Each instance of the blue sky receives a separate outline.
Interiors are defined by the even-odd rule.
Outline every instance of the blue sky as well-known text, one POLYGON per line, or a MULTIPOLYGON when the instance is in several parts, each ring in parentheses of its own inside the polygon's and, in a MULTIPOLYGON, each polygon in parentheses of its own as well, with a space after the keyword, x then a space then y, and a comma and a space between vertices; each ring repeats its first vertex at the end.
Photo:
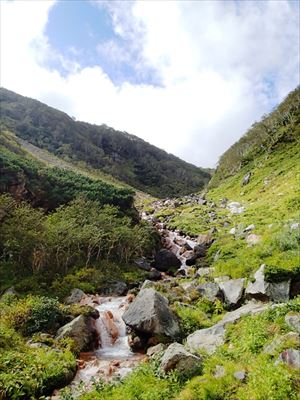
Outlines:
POLYGON ((299 84, 299 38, 300 2, 291 0, 266 1, 260 0, 184 1, 70 0, 0 0, 1 85, 20 94, 38 99, 86 122, 106 125, 134 134, 163 149, 199 166, 214 167, 221 154, 245 133, 250 126, 268 112, 299 84))
MULTIPOLYGON (((82 68, 100 65, 103 70, 114 83, 118 85, 127 81, 136 84, 159 84, 158 76, 155 70, 149 66, 143 66, 143 70, 139 71, 136 66, 138 61, 142 56, 139 46, 133 47, 130 39, 118 34, 115 29, 109 9, 104 3, 98 6, 91 1, 79 1, 66 0, 62 1, 58 1, 51 9, 48 16, 48 22, 45 29, 45 35, 47 36, 50 46, 59 53, 65 55, 71 61, 79 63, 82 68), (116 55, 116 50, 120 51, 116 55)), ((69 72, 65 65, 58 58, 47 59, 45 65, 49 68, 56 69, 65 77, 69 72)))

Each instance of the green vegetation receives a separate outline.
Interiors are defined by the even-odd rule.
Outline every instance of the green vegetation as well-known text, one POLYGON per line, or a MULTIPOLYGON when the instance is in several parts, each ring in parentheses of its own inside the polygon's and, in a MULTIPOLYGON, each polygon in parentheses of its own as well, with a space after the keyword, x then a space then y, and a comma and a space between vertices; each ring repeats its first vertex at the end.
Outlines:
POLYGON ((210 178, 210 173, 185 162, 176 157, 161 150, 137 137, 124 132, 117 131, 104 125, 98 126, 80 122, 76 122, 65 114, 34 100, 16 94, 1 87, 0 91, 1 109, 1 131, 8 130, 25 140, 54 154, 66 160, 76 164, 82 162, 88 167, 100 170, 119 179, 136 188, 158 197, 173 196, 193 192, 204 186, 210 178))
POLYGON ((26 153, 19 149, 21 154, 11 151, 3 146, 0 146, 0 192, 10 192, 17 198, 30 201, 36 207, 42 207, 48 210, 51 210, 76 198, 79 194, 84 195, 87 199, 96 201, 102 204, 110 204, 118 206, 127 211, 132 207, 134 193, 130 189, 120 188, 110 185, 98 180, 94 180, 76 173, 58 168, 48 168, 39 162, 30 157, 26 157, 26 153))
POLYGON ((57 301, 47 298, 31 296, 18 301, 14 296, 6 295, 0 301, 0 398, 5 400, 36 399, 43 395, 50 395, 54 389, 66 385, 74 375, 76 367, 75 355, 70 350, 72 345, 71 341, 59 342, 47 337, 29 341, 27 335, 37 332, 44 332, 54 328, 53 323, 63 316, 57 301), (31 345, 34 341, 37 346, 31 345))
MULTIPOLYGON (((284 321, 284 316, 289 312, 300 311, 299 299, 295 299, 281 307, 270 309, 259 315, 245 317, 239 322, 227 329, 226 343, 213 355, 204 357, 202 374, 186 379, 175 372, 165 376, 159 372, 157 360, 141 366, 122 381, 106 385, 102 383, 95 383, 95 390, 81 396, 80 400, 100 399, 118 400, 122 399, 131 400, 146 400, 150 399, 159 400, 217 400, 221 399, 232 400, 239 399, 250 400, 295 400, 299 398, 299 379, 297 370, 288 367, 281 363, 274 365, 280 352, 287 346, 291 348, 299 348, 297 341, 282 341, 282 345, 277 347, 272 355, 263 353, 263 349, 268 345, 273 342, 274 338, 282 337, 289 330, 284 321), (245 371, 246 379, 242 380, 235 378, 234 372, 245 371), (221 368, 224 372, 219 376, 215 375, 216 371, 221 368)), ((71 393, 67 398, 72 399, 71 393)))
POLYGON ((106 205, 102 206, 97 202, 79 198, 49 214, 45 214, 42 210, 33 208, 25 202, 18 203, 8 195, 1 195, 0 200, 0 216, 1 220, 0 231, 1 240, 0 249, 1 258, 0 263, 1 290, 15 282, 21 292, 45 293, 51 283, 59 296, 77 285, 92 292, 98 288, 106 281, 115 277, 131 280, 142 276, 137 269, 133 269, 130 264, 134 258, 151 252, 155 245, 155 235, 152 227, 145 223, 133 224, 131 219, 127 216, 122 215, 116 207, 106 205))

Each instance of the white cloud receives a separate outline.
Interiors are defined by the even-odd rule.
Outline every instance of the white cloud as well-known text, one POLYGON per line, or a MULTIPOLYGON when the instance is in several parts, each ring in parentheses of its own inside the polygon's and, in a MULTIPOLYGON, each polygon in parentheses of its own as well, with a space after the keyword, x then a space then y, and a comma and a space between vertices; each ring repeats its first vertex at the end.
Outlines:
MULTIPOLYGON (((142 51, 142 56, 137 60, 139 69, 146 65, 156 68, 162 79, 162 86, 136 85, 126 82, 119 86, 115 85, 99 66, 84 68, 69 61, 65 55, 58 54, 49 44, 44 32, 50 10, 54 3, 50 1, 1 1, 1 85, 22 94, 36 98, 63 110, 79 119, 94 123, 103 123, 134 134, 187 160, 201 166, 213 166, 223 151, 244 133, 248 127, 299 83, 299 10, 298 3, 285 1, 248 1, 243 2, 215 1, 195 2, 191 1, 121 2, 104 3, 109 9, 117 33, 142 51), (65 78, 58 71, 46 69, 45 62, 50 58, 59 58, 69 72, 65 78)), ((119 51, 123 58, 127 56, 113 43, 108 43, 109 49, 117 60, 119 51)))

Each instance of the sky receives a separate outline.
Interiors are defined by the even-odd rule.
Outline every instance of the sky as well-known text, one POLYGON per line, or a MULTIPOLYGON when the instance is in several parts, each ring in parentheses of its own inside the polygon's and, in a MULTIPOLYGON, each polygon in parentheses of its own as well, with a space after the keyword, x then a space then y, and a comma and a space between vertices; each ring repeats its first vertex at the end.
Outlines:
POLYGON ((1 20, 0 79, 1 86, 64 111, 76 119, 96 124, 104 124, 135 135, 193 164, 204 167, 215 167, 221 154, 250 128, 253 123, 269 112, 299 84, 300 1, 294 0, 233 0, 157 1, 47 0, 0 0, 0 16, 1 20))

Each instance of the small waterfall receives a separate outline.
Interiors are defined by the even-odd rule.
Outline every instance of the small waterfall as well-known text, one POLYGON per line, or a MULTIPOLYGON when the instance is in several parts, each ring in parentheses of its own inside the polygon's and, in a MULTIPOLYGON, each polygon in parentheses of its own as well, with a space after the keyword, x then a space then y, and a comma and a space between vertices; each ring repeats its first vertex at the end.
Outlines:
POLYGON ((96 327, 98 331, 100 338, 99 348, 96 351, 96 355, 100 357, 111 358, 122 358, 130 357, 132 354, 128 342, 128 338, 126 332, 126 326, 122 318, 122 316, 125 310, 125 305, 124 298, 120 298, 110 298, 106 299, 98 306, 96 308, 99 312, 100 316, 96 323, 96 327))

